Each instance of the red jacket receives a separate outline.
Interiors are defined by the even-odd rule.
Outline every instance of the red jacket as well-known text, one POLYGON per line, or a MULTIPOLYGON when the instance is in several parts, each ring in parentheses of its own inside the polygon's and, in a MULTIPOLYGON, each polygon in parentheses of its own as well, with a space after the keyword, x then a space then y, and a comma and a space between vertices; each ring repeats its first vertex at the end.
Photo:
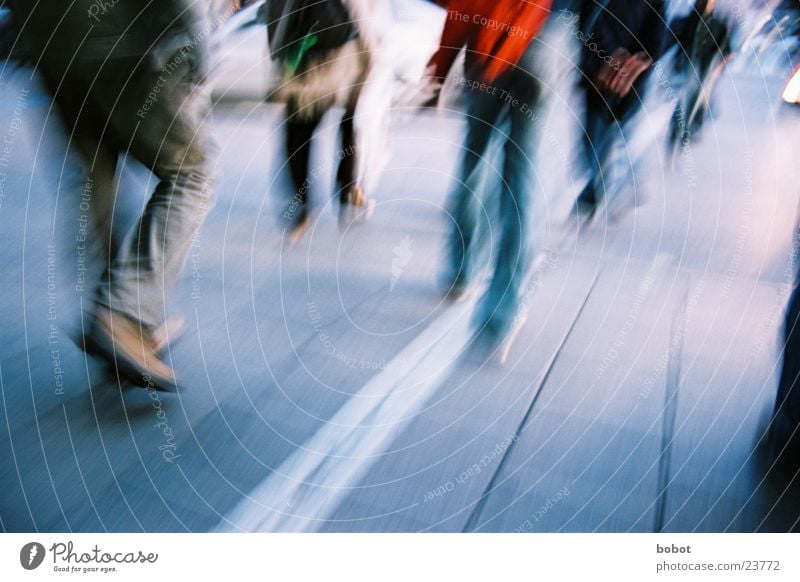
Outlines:
POLYGON ((479 76, 481 81, 493 82, 504 72, 516 66, 529 45, 540 31, 550 13, 553 0, 447 0, 439 3, 445 6, 448 12, 439 50, 430 62, 436 66, 434 76, 445 78, 462 47, 467 47, 467 74, 479 76))

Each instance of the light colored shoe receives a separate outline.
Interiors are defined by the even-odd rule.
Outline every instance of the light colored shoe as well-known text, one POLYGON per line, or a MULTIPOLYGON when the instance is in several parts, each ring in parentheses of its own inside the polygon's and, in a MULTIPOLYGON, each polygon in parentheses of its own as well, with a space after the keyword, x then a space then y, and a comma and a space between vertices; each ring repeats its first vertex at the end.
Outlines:
POLYGON ((374 199, 367 196, 362 188, 358 186, 354 186, 349 189, 344 197, 340 202, 338 222, 340 230, 344 232, 352 223, 364 223, 370 219, 374 211, 376 204, 374 199))
POLYGON ((310 214, 306 214, 303 218, 291 226, 288 231, 288 241, 291 246, 297 245, 303 237, 311 224, 311 218, 310 214))
POLYGON ((140 323, 107 308, 98 306, 91 315, 90 327, 84 338, 84 347, 87 352, 93 353, 104 359, 116 371, 134 384, 145 388, 164 391, 173 391, 177 389, 177 378, 175 372, 159 358, 156 352, 156 342, 140 323))
POLYGON ((514 320, 511 327, 499 348, 498 353, 498 363, 503 366, 507 363, 510 352, 514 345, 527 321, 528 316, 527 313, 520 313, 514 320))
POLYGON ((152 337, 155 353, 161 354, 165 351, 169 344, 175 344, 184 334, 187 327, 185 318, 180 315, 169 316, 162 325, 153 332, 152 337))

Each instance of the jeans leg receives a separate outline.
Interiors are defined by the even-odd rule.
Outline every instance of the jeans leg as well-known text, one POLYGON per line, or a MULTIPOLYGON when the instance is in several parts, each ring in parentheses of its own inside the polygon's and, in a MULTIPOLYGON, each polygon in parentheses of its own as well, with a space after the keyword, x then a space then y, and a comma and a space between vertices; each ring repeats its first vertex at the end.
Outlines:
POLYGON ((502 103, 498 98, 481 94, 470 95, 472 99, 468 111, 466 143, 463 151, 459 176, 459 182, 451 194, 449 204, 453 226, 451 230, 447 283, 460 287, 466 285, 471 277, 471 262, 476 233, 482 186, 486 173, 487 157, 502 107, 502 103))
POLYGON ((795 463, 800 464, 797 454, 800 449, 800 277, 799 277, 788 306, 785 321, 783 361, 783 365, 775 407, 775 416, 773 422, 772 437, 778 450, 786 446, 788 454, 785 456, 793 458, 795 463))
POLYGON ((614 119, 608 105, 594 88, 588 87, 586 91, 586 108, 584 114, 583 150, 585 165, 589 172, 589 182, 579 197, 578 202, 589 205, 595 205, 599 203, 603 196, 605 188, 604 174, 607 166, 607 160, 614 142, 612 134, 614 119))
POLYGON ((132 72, 128 70, 110 71, 100 97, 116 135, 128 140, 130 152, 154 173, 159 181, 144 210, 129 246, 114 260, 104 276, 97 294, 97 302, 141 322, 151 329, 160 325, 166 317, 166 303, 181 274, 193 240, 213 202, 213 155, 216 149, 205 128, 210 107, 209 95, 200 78, 199 56, 190 51, 181 51, 182 59, 172 59, 171 71, 153 70, 142 64, 132 72))
POLYGON ((541 94, 540 82, 534 76, 523 73, 516 73, 512 90, 526 107, 510 107, 510 131, 504 146, 503 181, 499 203, 500 238, 493 277, 481 307, 481 324, 489 327, 490 332, 499 335, 504 334, 513 322, 519 308, 522 283, 529 265, 529 244, 528 229, 530 197, 535 189, 535 163, 538 145, 539 106, 541 94))

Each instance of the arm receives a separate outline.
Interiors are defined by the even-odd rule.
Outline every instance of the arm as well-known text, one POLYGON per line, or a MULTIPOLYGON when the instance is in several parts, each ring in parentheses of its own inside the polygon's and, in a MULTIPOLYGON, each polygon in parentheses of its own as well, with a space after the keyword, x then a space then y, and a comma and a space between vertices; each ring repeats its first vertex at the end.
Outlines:
POLYGON ((348 10, 362 40, 367 50, 370 54, 374 54, 378 50, 381 41, 380 36, 380 32, 377 28, 377 23, 378 15, 374 6, 374 0, 344 0, 344 4, 348 10))
MULTIPOLYGON (((462 49, 467 44, 472 32, 472 26, 470 22, 466 22, 460 19, 451 17, 449 13, 442 34, 439 48, 432 58, 429 65, 432 70, 431 75, 434 79, 442 80, 446 78, 449 72, 462 49)), ((449 2, 447 8, 449 9, 453 2, 449 2)))

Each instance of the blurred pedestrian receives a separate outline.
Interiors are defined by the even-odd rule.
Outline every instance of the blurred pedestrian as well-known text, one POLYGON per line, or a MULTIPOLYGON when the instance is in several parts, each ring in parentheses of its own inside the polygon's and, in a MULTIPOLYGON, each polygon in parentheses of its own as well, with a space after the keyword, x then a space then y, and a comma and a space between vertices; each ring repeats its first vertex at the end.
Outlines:
POLYGON ((793 475, 800 466, 800 271, 796 275, 794 289, 787 310, 785 319, 783 353, 783 363, 774 410, 771 429, 771 446, 776 458, 784 465, 790 468, 793 475))
POLYGON ((206 42, 215 24, 208 19, 220 2, 193 0, 165 0, 147 3, 107 3, 94 0, 14 0, 13 7, 22 33, 61 112, 75 145, 88 163, 91 204, 105 238, 102 245, 107 253, 107 267, 98 286, 82 347, 99 355, 130 381, 149 388, 170 389, 176 387, 176 374, 160 355, 171 331, 166 319, 166 303, 179 278, 193 239, 212 203, 212 144, 205 126, 211 101, 204 85, 207 61, 206 42), (115 173, 120 153, 133 156, 154 173, 159 180, 127 245, 114 254, 110 235, 115 173))
POLYGON ((586 165, 589 171, 589 181, 577 200, 578 211, 592 215, 607 193, 609 165, 614 147, 622 139, 630 121, 641 107, 646 79, 653 63, 661 56, 666 41, 665 0, 580 0, 578 15, 566 10, 561 12, 559 19, 564 20, 581 45, 580 65, 581 71, 580 85, 585 101, 583 146, 586 165))
POLYGON ((671 119, 668 143, 674 161, 679 151, 696 139, 706 119, 714 87, 723 69, 733 54, 733 18, 716 10, 716 0, 697 0, 688 14, 676 19, 669 24, 678 46, 673 69, 679 90, 678 99, 671 119))
POLYGON ((439 51, 432 60, 432 78, 440 81, 445 78, 462 48, 466 47, 466 63, 461 85, 468 89, 467 130, 457 185, 451 195, 450 207, 453 221, 446 281, 451 299, 464 293, 474 274, 477 227, 490 153, 497 146, 502 152, 501 177, 489 187, 501 190, 496 198, 500 232, 492 279, 479 307, 478 323, 482 336, 496 344, 520 326, 523 319, 519 317, 521 283, 529 264, 528 216, 530 195, 534 188, 534 163, 538 140, 539 110, 543 87, 536 73, 537 63, 532 44, 550 14, 551 1, 523 2, 516 0, 452 0, 447 3, 448 14, 439 51))
POLYGON ((336 177, 341 222, 346 222, 357 208, 363 210, 362 215, 369 211, 370 201, 359 179, 359 151, 355 118, 358 101, 373 64, 373 56, 378 43, 371 28, 374 6, 367 0, 271 0, 265 5, 271 56, 281 65, 283 75, 276 95, 286 103, 286 149, 294 193, 283 214, 289 225, 290 240, 296 242, 310 225, 309 191, 318 172, 309 172, 312 139, 324 115, 335 106, 343 106, 346 110, 340 122, 341 146, 337 157, 339 161, 336 177))

